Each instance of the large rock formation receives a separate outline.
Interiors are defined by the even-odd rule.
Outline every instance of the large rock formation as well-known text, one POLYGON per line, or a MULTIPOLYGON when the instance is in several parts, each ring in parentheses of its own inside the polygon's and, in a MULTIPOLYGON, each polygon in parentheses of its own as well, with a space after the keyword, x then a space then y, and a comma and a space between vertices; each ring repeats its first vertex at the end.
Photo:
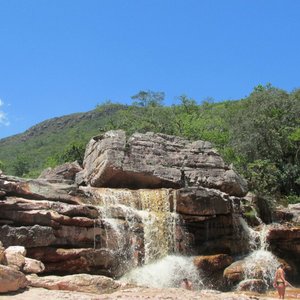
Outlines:
POLYGON ((280 257, 285 259, 288 261, 292 261, 295 265, 299 276, 300 274, 300 227, 294 225, 288 224, 278 225, 280 224, 275 224, 271 226, 270 231, 268 237, 269 244, 272 251, 274 253, 280 257))
POLYGON ((191 142, 181 138, 159 134, 135 134, 128 139, 123 131, 112 131, 92 139, 87 147, 82 170, 76 163, 67 164, 44 172, 37 180, 29 180, 0 174, 0 239, 5 247, 17 245, 26 247, 27 255, 42 262, 45 266, 42 274, 55 274, 62 275, 78 273, 86 273, 118 277, 131 268, 154 260, 170 253, 201 255, 221 254, 225 256, 246 253, 249 249, 247 233, 239 220, 241 198, 247 190, 245 181, 229 167, 225 163, 209 143, 201 141, 191 142))
POLYGON ((77 174, 77 182, 88 184, 95 187, 140 188, 180 188, 188 186, 199 187, 199 186, 218 189, 231 195, 242 196, 247 192, 246 182, 225 164, 223 160, 213 148, 209 142, 199 141, 191 142, 182 138, 160 134, 149 133, 143 134, 133 134, 128 140, 124 131, 119 130, 117 131, 111 131, 93 138, 87 146, 83 165, 85 169, 77 174))

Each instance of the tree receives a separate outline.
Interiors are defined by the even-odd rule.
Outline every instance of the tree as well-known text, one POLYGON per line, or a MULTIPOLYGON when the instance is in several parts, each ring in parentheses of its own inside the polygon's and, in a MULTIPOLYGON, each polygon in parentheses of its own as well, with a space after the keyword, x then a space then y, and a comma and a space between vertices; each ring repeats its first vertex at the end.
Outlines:
POLYGON ((0 160, 0 169, 2 172, 5 168, 5 167, 4 163, 0 160))
POLYGON ((299 189, 296 178, 300 173, 299 162, 297 161, 297 129, 299 126, 300 104, 299 93, 289 94, 282 90, 275 88, 269 85, 256 87, 249 97, 240 102, 240 108, 232 118, 230 122, 230 133, 231 137, 230 144, 236 152, 242 155, 245 159, 244 164, 239 166, 242 171, 247 175, 247 170, 255 161, 264 162, 264 168, 256 168, 256 173, 261 172, 261 178, 266 169, 265 165, 273 166, 278 170, 277 179, 272 181, 273 187, 270 189, 277 189, 284 194, 289 194, 299 189), (294 141, 294 133, 296 137, 294 141))
POLYGON ((76 161, 81 165, 82 165, 84 157, 85 149, 85 144, 75 143, 76 142, 72 143, 66 147, 60 157, 62 163, 67 162, 71 162, 76 161))
POLYGON ((145 107, 159 107, 163 105, 163 102, 165 97, 165 93, 163 92, 155 92, 150 90, 146 91, 141 90, 140 92, 135 95, 134 95, 131 97, 133 101, 132 105, 136 106, 145 107))
POLYGON ((30 165, 27 157, 20 155, 19 157, 18 155, 13 165, 13 172, 15 176, 24 177, 30 170, 30 165))
POLYGON ((118 120, 118 128, 126 130, 127 133, 131 134, 137 131, 143 133, 150 131, 155 132, 170 133, 169 129, 170 125, 170 116, 167 108, 163 106, 163 102, 165 95, 163 92, 141 91, 135 95, 131 97, 133 101, 131 106, 129 106, 124 109, 119 111, 116 117, 118 120))

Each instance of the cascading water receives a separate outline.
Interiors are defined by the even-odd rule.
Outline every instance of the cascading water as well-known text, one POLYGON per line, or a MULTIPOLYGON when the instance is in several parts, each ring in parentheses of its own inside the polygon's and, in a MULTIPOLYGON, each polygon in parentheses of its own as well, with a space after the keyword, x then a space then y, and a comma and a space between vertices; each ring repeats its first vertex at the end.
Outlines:
POLYGON ((140 190, 142 209, 139 213, 142 218, 144 227, 144 236, 145 258, 145 264, 149 263, 154 260, 164 257, 175 250, 175 231, 176 221, 178 221, 177 215, 174 211, 172 214, 170 207, 169 194, 169 190, 140 190))
POLYGON ((249 255, 245 257, 243 261, 244 276, 245 280, 239 283, 238 289, 242 285, 244 281, 257 278, 262 279, 267 289, 271 286, 277 267, 279 266, 279 261, 268 249, 267 237, 268 235, 268 226, 264 224, 259 232, 255 231, 251 228, 249 228, 245 221, 241 218, 241 223, 245 228, 248 235, 250 248, 252 251, 249 255))
POLYGON ((167 189, 152 190, 144 189, 136 190, 98 189, 96 196, 104 229, 103 228, 106 241, 105 246, 122 255, 121 259, 127 267, 125 269, 133 269, 128 274, 123 277, 124 281, 132 282, 139 285, 162 287, 177 287, 183 278, 187 277, 194 282, 194 285, 200 286, 199 274, 190 258, 175 255, 178 249, 176 238, 176 231, 180 221, 178 214, 176 212, 176 191, 167 189), (111 248, 112 243, 108 242, 110 238, 119 240, 115 244, 116 249, 111 248))
POLYGON ((157 288, 162 288, 179 287, 181 282, 183 278, 188 278, 192 282, 195 289, 199 288, 203 285, 201 279, 200 281, 199 272, 196 268, 193 262, 193 257, 186 257, 171 255, 165 257, 147 265, 142 266, 135 269, 131 271, 127 274, 122 277, 121 281, 128 282, 142 286, 157 288))

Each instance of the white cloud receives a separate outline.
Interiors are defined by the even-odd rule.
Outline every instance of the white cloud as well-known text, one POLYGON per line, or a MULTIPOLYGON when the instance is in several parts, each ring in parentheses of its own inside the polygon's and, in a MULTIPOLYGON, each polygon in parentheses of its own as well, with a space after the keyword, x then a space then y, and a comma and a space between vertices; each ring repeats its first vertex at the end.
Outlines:
MULTIPOLYGON (((10 123, 5 112, 1 109, 0 110, 0 127, 1 125, 8 126, 10 125, 10 123)), ((0 98, 0 109, 4 104, 4 103, 0 98)))

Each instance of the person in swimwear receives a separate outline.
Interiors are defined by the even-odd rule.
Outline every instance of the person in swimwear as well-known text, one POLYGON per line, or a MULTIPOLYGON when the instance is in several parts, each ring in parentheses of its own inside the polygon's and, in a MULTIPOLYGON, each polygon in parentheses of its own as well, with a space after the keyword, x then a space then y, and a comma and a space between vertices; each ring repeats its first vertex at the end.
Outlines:
POLYGON ((189 290, 193 290, 192 282, 187 279, 188 278, 183 278, 182 282, 181 283, 181 288, 183 288, 189 290))
POLYGON ((279 299, 284 299, 285 293, 286 284, 285 273, 283 269, 283 265, 281 264, 276 271, 274 281, 274 286, 277 290, 278 291, 279 299))

